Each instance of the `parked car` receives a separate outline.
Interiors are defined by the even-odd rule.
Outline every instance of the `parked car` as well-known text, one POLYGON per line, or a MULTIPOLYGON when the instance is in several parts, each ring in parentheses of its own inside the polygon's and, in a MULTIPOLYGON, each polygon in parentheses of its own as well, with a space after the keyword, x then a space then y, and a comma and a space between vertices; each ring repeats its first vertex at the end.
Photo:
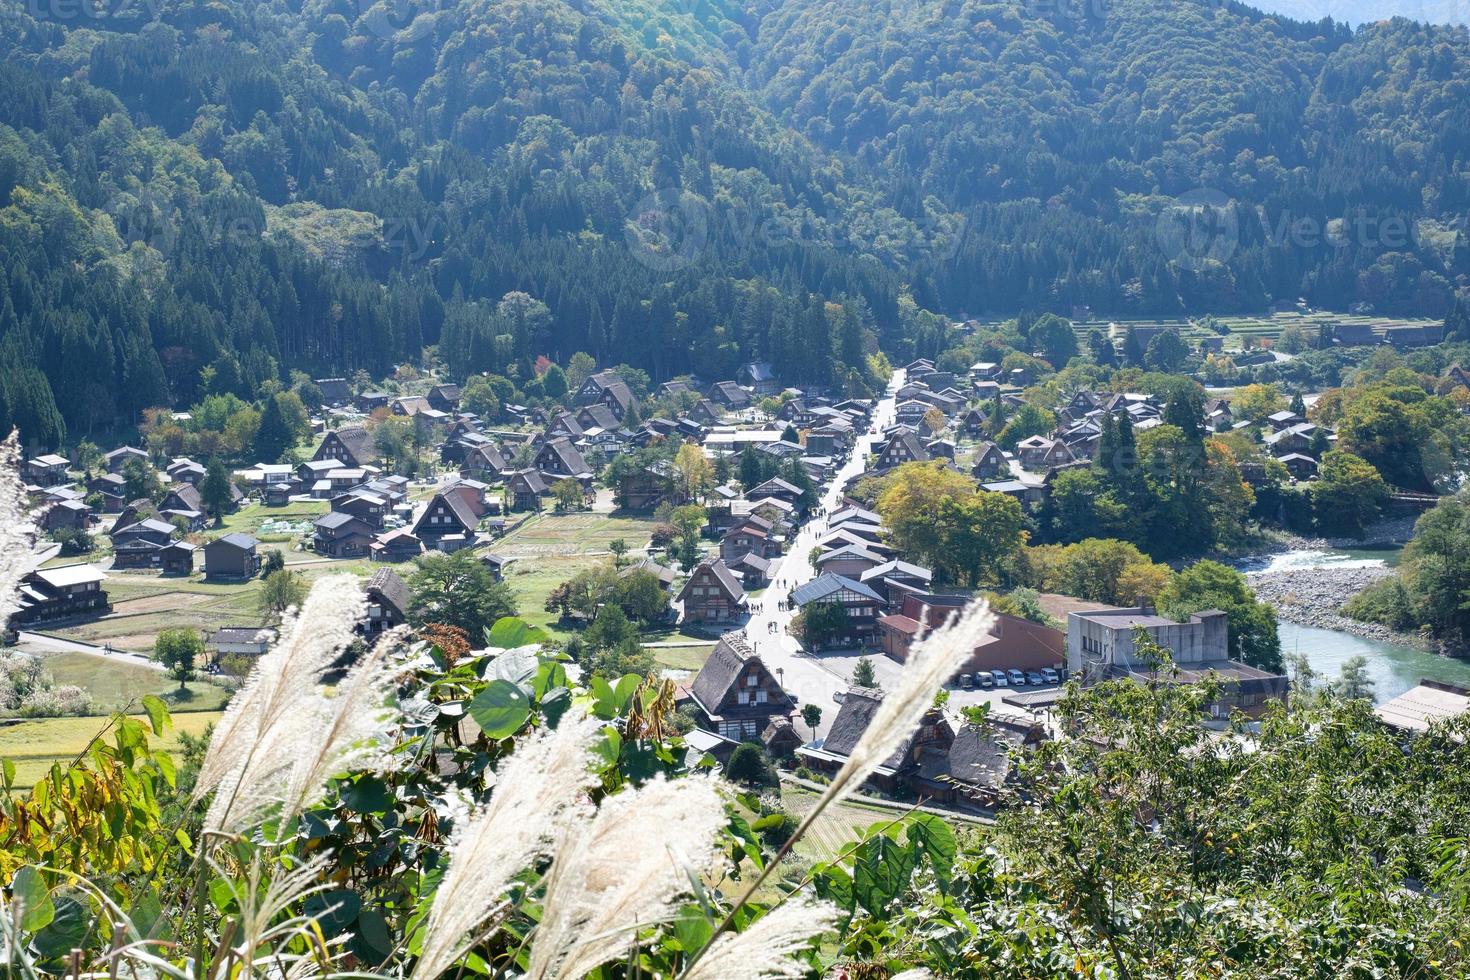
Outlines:
POLYGON ((969 690, 974 688, 974 679, 972 675, 968 673, 961 673, 958 678, 960 686, 964 689, 969 690))
POLYGON ((1034 686, 1041 686, 1044 682, 1042 675, 1036 671, 1028 671, 1026 674, 1027 684, 1034 686))
POLYGON ((995 680, 991 673, 987 672, 980 672, 975 675, 976 682, 981 689, 992 689, 995 685, 995 680))
POLYGON ((997 669, 990 672, 993 679, 994 686, 997 688, 1008 687, 1009 684, 1006 673, 1001 670, 997 669))
POLYGON ((1025 686, 1026 682, 1026 676, 1018 669, 1010 669, 1007 674, 1010 685, 1016 687, 1025 686))
POLYGON ((1055 685, 1060 683, 1060 676, 1054 668, 1048 667, 1041 671, 1042 677, 1046 683, 1055 685))

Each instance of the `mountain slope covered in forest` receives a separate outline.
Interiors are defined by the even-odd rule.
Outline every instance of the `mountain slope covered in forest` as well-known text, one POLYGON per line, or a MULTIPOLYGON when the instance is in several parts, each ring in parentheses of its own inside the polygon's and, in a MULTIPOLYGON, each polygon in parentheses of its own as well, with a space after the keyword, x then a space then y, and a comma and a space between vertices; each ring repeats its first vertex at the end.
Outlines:
POLYGON ((864 354, 880 344, 900 357, 934 350, 946 315, 1092 307, 1107 314, 1247 311, 1299 295, 1330 309, 1364 301, 1385 312, 1441 315, 1468 271, 1463 216, 1470 208, 1470 55, 1463 32, 1398 21, 1359 28, 1292 23, 1235 5, 1147 0, 1080 6, 815 0, 770 5, 662 0, 280 0, 157 0, 82 17, 63 4, 40 16, 0 9, 0 253, 0 412, 39 445, 132 421, 149 405, 189 405, 208 392, 250 397, 289 370, 382 373, 433 345, 451 375, 488 370, 526 379, 536 358, 588 351, 603 363, 627 362, 661 378, 684 372, 721 377, 752 356, 780 361, 798 382, 866 385, 864 354), (1182 197, 1220 204, 1229 236, 1183 253, 1162 229, 1182 197), (1292 231, 1301 221, 1321 228, 1314 240, 1292 231))

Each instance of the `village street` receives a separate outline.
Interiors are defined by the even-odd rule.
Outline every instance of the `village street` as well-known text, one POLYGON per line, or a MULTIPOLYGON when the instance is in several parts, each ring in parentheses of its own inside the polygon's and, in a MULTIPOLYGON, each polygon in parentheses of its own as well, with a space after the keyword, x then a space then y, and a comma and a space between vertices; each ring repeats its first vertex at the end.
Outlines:
MULTIPOLYGON (((817 730, 823 736, 839 710, 833 696, 849 688, 852 670, 859 657, 858 651, 839 651, 814 655, 806 653, 786 631, 795 611, 781 608, 796 587, 814 578, 817 574, 810 561, 811 553, 827 529, 827 515, 839 510, 845 485, 866 470, 868 456, 883 430, 893 423, 897 392, 904 384, 904 373, 900 368, 893 376, 886 394, 875 407, 868 431, 857 438, 850 459, 837 473, 822 496, 819 508, 804 524, 772 572, 772 584, 752 602, 751 618, 746 628, 750 641, 769 669, 776 673, 783 686, 803 703, 815 703, 823 709, 823 719, 817 730)), ((881 655, 871 657, 879 682, 890 687, 902 671, 901 665, 881 655)), ((798 730, 804 735, 811 734, 798 719, 798 730)))

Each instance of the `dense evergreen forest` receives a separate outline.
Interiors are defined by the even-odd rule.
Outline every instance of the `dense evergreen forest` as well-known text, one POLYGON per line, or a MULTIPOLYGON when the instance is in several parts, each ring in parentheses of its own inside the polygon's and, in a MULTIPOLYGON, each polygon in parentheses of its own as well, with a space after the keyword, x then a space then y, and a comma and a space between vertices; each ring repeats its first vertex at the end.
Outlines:
POLYGON ((1470 207, 1470 48, 1465 32, 1395 21, 1359 27, 1293 23, 1229 3, 1133 0, 1096 4, 675 0, 277 0, 114 0, 0 5, 0 418, 43 446, 137 420, 141 409, 231 392, 249 398, 288 370, 383 373, 433 347, 451 376, 489 370, 526 379, 540 356, 564 361, 577 350, 663 378, 686 372, 722 378, 753 356, 777 361, 789 381, 863 387, 866 355, 879 346, 900 356, 938 353, 944 342, 937 317, 1090 307, 1107 315, 1252 311, 1299 296, 1328 309, 1364 302, 1385 313, 1443 316, 1470 266, 1463 220, 1470 207), (1218 204, 1228 236, 1182 252, 1161 228, 1198 193, 1218 204))

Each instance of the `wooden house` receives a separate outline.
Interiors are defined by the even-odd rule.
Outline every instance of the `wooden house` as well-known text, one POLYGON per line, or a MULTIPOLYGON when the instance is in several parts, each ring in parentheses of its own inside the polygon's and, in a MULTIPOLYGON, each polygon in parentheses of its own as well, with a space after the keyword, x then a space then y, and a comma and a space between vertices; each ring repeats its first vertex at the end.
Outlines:
POLYGON ((775 720, 789 721, 797 706, 750 644, 743 631, 724 634, 688 689, 688 696, 696 710, 699 726, 736 741, 753 741, 775 720))
POLYGON ((702 561, 692 572, 689 579, 676 597, 682 608, 682 621, 697 623, 725 623, 738 619, 746 612, 747 598, 743 588, 722 559, 715 558, 702 561))
POLYGON ((237 532, 208 541, 204 547, 206 580, 239 579, 253 578, 259 572, 261 560, 257 552, 259 543, 249 535, 237 532))

